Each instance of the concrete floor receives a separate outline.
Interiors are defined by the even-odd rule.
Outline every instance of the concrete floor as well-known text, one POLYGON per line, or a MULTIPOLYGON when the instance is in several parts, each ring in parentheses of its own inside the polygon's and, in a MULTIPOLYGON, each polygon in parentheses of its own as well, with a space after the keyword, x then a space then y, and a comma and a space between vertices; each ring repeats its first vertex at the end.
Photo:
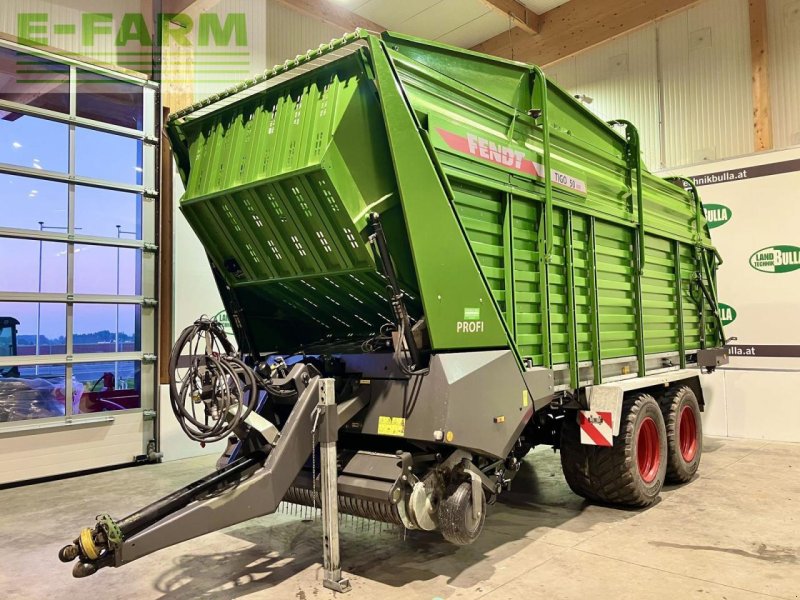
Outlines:
MULTIPOLYGON (((692 598, 717 599, 800 598, 800 445, 709 438, 698 478, 686 486, 665 489, 659 503, 645 511, 629 511, 593 506, 570 493, 561 473, 558 456, 543 448, 529 454, 512 492, 490 510, 482 537, 473 545, 459 548, 443 542, 438 535, 377 532, 359 522, 343 530, 343 565, 353 584, 353 592, 343 598, 418 599, 611 599, 692 598)), ((296 515, 277 514, 236 526, 159 552, 119 569, 106 569, 85 580, 71 579, 70 568, 57 561, 57 550, 102 511, 122 516, 209 471, 215 459, 203 457, 0 491, 0 595, 4 598, 266 598, 304 600, 331 598, 335 594, 322 588, 320 523, 305 523, 296 515)))

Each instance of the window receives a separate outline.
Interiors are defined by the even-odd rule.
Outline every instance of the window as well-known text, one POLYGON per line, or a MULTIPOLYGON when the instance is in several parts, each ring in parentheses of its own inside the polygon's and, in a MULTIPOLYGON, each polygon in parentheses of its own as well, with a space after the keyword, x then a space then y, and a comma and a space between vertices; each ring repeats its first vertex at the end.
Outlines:
POLYGON ((67 281, 67 244, 63 243, 0 237, 0 257, 3 257, 3 264, 0 264, 0 291, 22 293, 66 293, 67 281))
POLYGON ((140 326, 141 313, 139 305, 127 304, 82 304, 74 306, 73 329, 73 353, 101 353, 137 351, 141 349, 140 326))
POLYGON ((142 162, 142 153, 143 147, 141 141, 110 133, 102 132, 86 128, 77 128, 76 135, 76 171, 78 175, 88 178, 106 180, 126 184, 141 184, 143 171, 142 162))
POLYGON ((144 107, 144 97, 142 87, 107 77, 102 75, 79 69, 77 73, 77 116, 83 117, 131 129, 141 130, 143 125, 144 107))
POLYGON ((68 184, 6 174, 0 174, 0 211, 2 226, 6 227, 35 230, 42 230, 43 226, 65 231, 68 225, 68 184))
POLYGON ((7 356, 28 356, 61 355, 66 353, 66 303, 8 302, 0 302, 0 321, 5 318, 12 318, 18 321, 16 340, 16 351, 7 356))
POLYGON ((21 52, 10 48, 0 47, 0 74, 7 77, 0 77, 0 100, 7 101, 68 114, 70 101, 69 90, 69 66, 21 52))
POLYGON ((29 116, 13 112, 4 112, 0 110, 0 162, 37 170, 53 171, 63 173, 68 171, 69 145, 69 127, 65 124, 33 116, 29 116))
POLYGON ((150 83, 66 59, 61 62, 54 57, 0 40, 0 256, 4 258, 0 268, 0 434, 5 423, 44 419, 65 419, 103 412, 154 408, 155 370, 151 358, 155 350, 155 289, 156 199, 150 190, 156 187, 157 89, 150 83))
POLYGON ((75 229, 85 235, 142 240, 142 195, 134 193, 82 186, 75 186, 75 229))

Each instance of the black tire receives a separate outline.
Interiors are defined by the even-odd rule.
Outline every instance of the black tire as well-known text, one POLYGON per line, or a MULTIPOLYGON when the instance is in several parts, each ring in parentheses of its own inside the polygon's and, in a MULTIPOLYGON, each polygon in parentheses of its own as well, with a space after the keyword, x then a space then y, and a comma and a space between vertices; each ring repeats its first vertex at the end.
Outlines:
POLYGON ((578 420, 568 415, 562 427, 561 438, 561 454, 562 468, 568 484, 575 493, 590 500, 616 505, 638 507, 648 506, 656 500, 664 484, 667 467, 667 435, 661 408, 654 398, 648 394, 640 393, 624 399, 621 420, 620 432, 611 447, 581 445, 578 420))
POLYGON ((486 509, 486 500, 482 488, 479 499, 480 505, 479 519, 474 519, 472 512, 472 483, 468 481, 449 487, 445 497, 439 504, 438 514, 440 531, 446 540, 457 545, 469 545, 480 535, 485 521, 486 509))
POLYGON ((589 455, 593 453, 594 447, 581 444, 580 437, 580 430, 576 414, 570 412, 563 420, 560 437, 560 449, 562 470, 569 487, 575 494, 592 501, 598 502, 602 499, 595 493, 590 475, 589 455))
POLYGON ((690 481, 698 469, 702 453, 702 426, 701 415, 698 400, 690 387, 683 385, 677 385, 671 387, 663 397, 661 403, 666 428, 668 447, 667 453, 668 461, 666 476, 666 480, 673 483, 684 483, 690 481))

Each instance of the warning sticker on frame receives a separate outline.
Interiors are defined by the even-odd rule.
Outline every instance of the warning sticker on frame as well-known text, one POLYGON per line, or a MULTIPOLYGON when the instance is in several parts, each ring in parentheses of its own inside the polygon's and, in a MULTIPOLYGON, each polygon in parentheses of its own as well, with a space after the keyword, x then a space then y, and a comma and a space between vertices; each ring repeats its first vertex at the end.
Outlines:
POLYGON ((613 436, 612 413, 609 411, 588 411, 578 411, 578 420, 580 428, 580 438, 582 444, 604 446, 608 447, 613 445, 613 436))
POLYGON ((379 416, 377 433, 380 435, 384 435, 403 436, 405 433, 405 418, 384 416, 379 416))

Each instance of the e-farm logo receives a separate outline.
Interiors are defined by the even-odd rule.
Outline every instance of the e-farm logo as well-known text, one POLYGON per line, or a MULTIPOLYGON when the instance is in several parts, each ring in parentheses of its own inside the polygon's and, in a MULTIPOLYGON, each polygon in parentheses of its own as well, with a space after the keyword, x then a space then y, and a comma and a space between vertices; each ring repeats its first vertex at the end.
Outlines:
POLYGON ((718 303, 718 309, 721 320, 723 325, 726 326, 736 320, 737 314, 736 310, 732 307, 724 303, 718 303))
MULTIPOLYGON (((250 75, 250 53, 246 13, 205 11, 195 16, 185 13, 160 13, 154 17, 139 12, 85 12, 56 17, 43 12, 23 12, 17 14, 17 37, 21 43, 31 46, 53 46, 70 50, 66 54, 80 57, 84 56, 149 74, 153 68, 154 49, 163 48, 162 68, 175 72, 161 74, 162 83, 185 83, 195 80, 198 75, 215 77, 202 83, 231 83, 239 81, 250 75), (191 64, 192 75, 188 76, 183 72, 187 63, 191 64)), ((22 66, 18 71, 18 80, 35 84, 30 77, 20 77, 20 73, 31 74, 31 67, 22 62, 22 66)))
POLYGON ((704 212, 709 228, 715 228, 723 225, 730 221, 732 217, 732 212, 730 208, 720 204, 706 204, 704 207, 704 212))
POLYGON ((751 266, 757 270, 768 273, 785 273, 800 269, 800 247, 789 245, 777 245, 759 250, 752 254, 749 260, 751 266))

